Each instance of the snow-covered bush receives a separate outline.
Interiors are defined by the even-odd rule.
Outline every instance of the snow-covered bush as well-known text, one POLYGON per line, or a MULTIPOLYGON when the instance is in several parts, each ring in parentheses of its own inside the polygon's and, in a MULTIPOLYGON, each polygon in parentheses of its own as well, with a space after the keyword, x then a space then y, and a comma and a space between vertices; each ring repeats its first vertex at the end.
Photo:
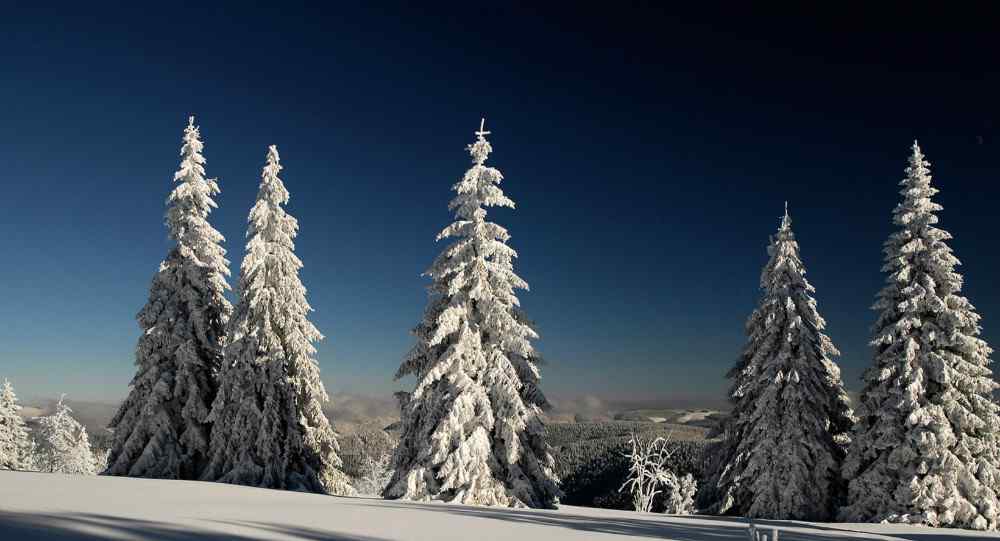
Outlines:
POLYGON ((6 379, 0 391, 0 469, 29 470, 34 469, 34 445, 24 421, 19 414, 21 407, 18 403, 12 384, 6 379))
POLYGON ((72 411, 62 397, 56 406, 55 413, 40 418, 34 434, 37 447, 35 457, 36 467, 39 471, 53 473, 85 474, 90 475, 95 474, 95 464, 86 429, 70 415, 72 411))
POLYGON ((628 489, 632 496, 634 511, 647 512, 651 511, 655 496, 661 492, 666 474, 666 464, 669 457, 669 452, 666 445, 668 440, 661 437, 651 440, 645 440, 633 434, 631 441, 631 450, 626 456, 629 460, 630 464, 628 476, 618 491, 628 489))
POLYGON ((95 448, 92 453, 95 472, 98 474, 102 474, 107 470, 109 457, 110 453, 110 449, 99 449, 95 448))
POLYGON ((697 482, 691 473, 679 477, 675 476, 667 491, 667 497, 665 503, 665 513, 680 515, 692 514, 696 511, 695 504, 695 498, 698 488, 697 482))
POLYGON ((367 455, 362 458, 361 473, 359 477, 354 478, 353 485, 358 494, 366 496, 380 496, 390 480, 392 475, 391 454, 386 451, 376 455, 367 455))
MULTIPOLYGON (((609 421, 580 423, 566 422, 550 423, 546 424, 546 439, 554 449, 555 468, 564 496, 559 500, 564 504, 626 510, 633 509, 631 494, 617 491, 628 474, 630 464, 626 456, 631 448, 631 436, 633 432, 643 438, 669 437, 670 469, 680 477, 689 473, 699 481, 705 473, 706 450, 713 442, 704 441, 703 436, 705 432, 703 428, 645 422, 609 421)), ((654 503, 653 512, 660 510, 663 504, 663 494, 654 503)))
POLYGON ((669 438, 659 437, 652 439, 644 439, 634 433, 630 440, 631 451, 625 454, 630 463, 626 480, 619 489, 620 492, 628 489, 632 497, 633 510, 644 512, 653 511, 654 502, 659 494, 664 493, 666 497, 664 503, 664 512, 672 514, 690 514, 694 512, 694 497, 697 491, 697 483, 690 473, 680 476, 671 468, 670 463, 672 456, 669 444, 669 438))

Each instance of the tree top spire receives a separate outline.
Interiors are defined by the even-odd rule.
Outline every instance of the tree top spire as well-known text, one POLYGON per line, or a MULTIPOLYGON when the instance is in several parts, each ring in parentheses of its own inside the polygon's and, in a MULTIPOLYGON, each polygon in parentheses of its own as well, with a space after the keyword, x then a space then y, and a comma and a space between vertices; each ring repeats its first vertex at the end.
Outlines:
POLYGON ((782 218, 780 224, 780 230, 786 230, 790 229, 791 224, 791 220, 788 209, 788 203, 789 202, 785 201, 784 206, 784 214, 782 218))
POLYGON ((475 134, 479 140, 484 140, 486 135, 488 135, 492 132, 485 130, 485 118, 481 118, 481 124, 479 130, 475 132, 475 134))

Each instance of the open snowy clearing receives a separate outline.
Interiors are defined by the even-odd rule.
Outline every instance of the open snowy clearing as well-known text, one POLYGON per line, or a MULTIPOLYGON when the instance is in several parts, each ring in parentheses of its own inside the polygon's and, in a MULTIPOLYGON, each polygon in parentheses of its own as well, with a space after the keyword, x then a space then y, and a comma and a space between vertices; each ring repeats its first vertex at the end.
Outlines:
MULTIPOLYGON (((566 506, 557 511, 517 510, 334 497, 207 483, 14 472, 0 472, 0 541, 41 540, 51 541, 106 540, 152 540, 165 541, 277 539, 282 540, 376 541, 525 540, 563 541, 578 540, 671 539, 681 541, 745 541, 747 528, 741 520, 711 517, 678 517, 566 506)), ((769 535, 772 527, 780 529, 780 541, 850 539, 936 541, 990 538, 1000 539, 1000 534, 894 525, 821 524, 764 521, 760 523, 769 535)))

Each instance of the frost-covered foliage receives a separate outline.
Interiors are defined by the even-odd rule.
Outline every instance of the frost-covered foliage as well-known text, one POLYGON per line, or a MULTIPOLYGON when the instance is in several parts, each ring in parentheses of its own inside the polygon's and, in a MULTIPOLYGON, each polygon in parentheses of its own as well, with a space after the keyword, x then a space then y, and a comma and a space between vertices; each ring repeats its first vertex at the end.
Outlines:
POLYGON ((619 492, 628 489, 633 499, 633 507, 635 511, 648 512, 652 509, 653 502, 656 495, 662 492, 663 482, 667 474, 666 469, 669 452, 666 438, 658 438, 651 440, 644 440, 633 433, 630 441, 631 451, 625 455, 630 464, 627 478, 620 488, 619 492))
POLYGON ((352 480, 352 484, 358 494, 368 496, 381 496, 392 475, 392 454, 398 442, 397 438, 386 430, 369 428, 356 431, 338 439, 340 445, 343 470, 352 480))
POLYGON ((86 429, 69 414, 73 411, 60 399, 53 414, 40 418, 34 433, 37 447, 35 457, 35 464, 38 471, 53 473, 81 474, 92 475, 96 473, 94 461, 86 429))
POLYGON ((931 200, 938 190, 932 187, 929 165, 915 141, 901 189, 902 199, 893 213, 893 223, 900 228, 884 244, 886 282, 873 307, 879 314, 873 329, 874 364, 864 374, 864 387, 860 395, 859 420, 843 471, 849 480, 848 505, 842 509, 841 518, 848 521, 887 521, 993 530, 998 526, 1000 475, 997 465, 998 406, 991 398, 996 385, 989 365, 992 349, 980 337, 979 316, 970 302, 960 294, 964 279, 954 269, 960 263, 946 243, 952 236, 935 226, 941 206, 931 200))
POLYGON ((761 275, 762 298, 746 324, 747 342, 740 359, 728 375, 732 382, 730 398, 734 408, 727 429, 727 455, 721 463, 724 468, 719 478, 720 512, 770 519, 826 520, 834 512, 842 491, 840 471, 850 430, 854 420, 848 397, 843 387, 839 369, 831 359, 839 353, 824 331, 825 322, 817 310, 813 286, 808 282, 787 209, 777 234, 772 237, 768 250, 770 258, 761 275))
POLYGON ((107 470, 110 453, 110 449, 100 449, 94 448, 92 454, 95 472, 100 475, 107 470))
POLYGON ((298 232, 298 221, 283 209, 290 196, 278 174, 282 169, 277 149, 273 144, 269 149, 256 202, 250 213, 246 254, 242 264, 239 288, 240 299, 231 322, 219 390, 209 418, 214 424, 211 440, 211 457, 202 479, 264 487, 341 494, 351 493, 347 478, 339 469, 341 465, 336 435, 321 406, 328 398, 322 382, 313 344, 324 337, 306 317, 312 309, 306 299, 306 290, 297 275, 303 264, 294 252, 294 240, 298 232))
POLYGON ((368 496, 380 496, 390 481, 392 474, 392 455, 388 452, 383 452, 379 454, 366 455, 362 458, 361 473, 354 481, 354 486, 358 494, 368 496))
POLYGON ((199 131, 192 116, 184 133, 180 168, 174 175, 176 186, 169 197, 166 224, 174 244, 152 281, 148 301, 136 317, 142 332, 136 348, 136 371, 129 394, 110 423, 114 436, 107 473, 112 475, 176 479, 197 479, 206 459, 210 428, 208 416, 215 393, 215 378, 220 366, 225 327, 232 310, 224 295, 227 289, 228 263, 222 246, 223 236, 208 223, 208 215, 216 205, 212 198, 220 190, 215 180, 206 178, 199 131))
POLYGON ((30 470, 34 468, 34 445, 24 421, 18 413, 21 409, 12 385, 6 378, 0 391, 0 469, 25 470, 30 470))
POLYGON ((629 442, 630 450, 625 456, 629 463, 628 473, 625 482, 619 487, 619 493, 628 490, 632 498, 632 508, 636 511, 651 512, 658 495, 666 493, 663 503, 663 512, 670 514, 692 514, 695 510, 694 498, 697 491, 697 483, 692 474, 678 475, 671 464, 673 450, 669 445, 669 438, 659 437, 652 439, 644 439, 633 432, 629 442))
MULTIPOLYGON (((713 454, 709 450, 716 442, 703 441, 703 428, 647 422, 612 421, 607 422, 565 423, 554 422, 546 424, 546 441, 552 446, 556 472, 563 494, 559 502, 569 505, 598 507, 625 510, 633 509, 630 495, 617 491, 627 476, 630 464, 626 456, 630 452, 632 433, 649 440, 658 437, 669 438, 670 470, 681 476, 691 473, 696 479, 704 478, 706 457, 713 454)), ((661 510, 662 501, 655 501, 652 512, 661 510)))
POLYGON ((665 513, 669 514, 682 515, 694 514, 696 512, 695 503, 695 498, 698 488, 697 482, 693 475, 689 473, 683 476, 673 478, 675 482, 668 487, 667 498, 665 504, 665 513))
POLYGON ((498 185, 503 178, 499 170, 484 165, 492 149, 481 124, 476 142, 468 147, 474 164, 453 188, 456 194, 448 207, 456 212, 456 220, 438 235, 438 239, 454 239, 426 273, 432 278, 431 297, 422 322, 415 328, 416 345, 402 363, 396 378, 413 375, 417 380, 413 393, 400 393, 402 435, 393 460, 394 474, 384 496, 416 500, 439 500, 482 505, 553 507, 560 493, 553 472, 554 462, 546 443, 541 408, 544 398, 538 390, 537 357, 531 342, 537 335, 520 309, 515 289, 527 289, 527 284, 513 272, 514 251, 507 243, 510 234, 502 227, 486 220, 486 207, 515 207, 498 185))

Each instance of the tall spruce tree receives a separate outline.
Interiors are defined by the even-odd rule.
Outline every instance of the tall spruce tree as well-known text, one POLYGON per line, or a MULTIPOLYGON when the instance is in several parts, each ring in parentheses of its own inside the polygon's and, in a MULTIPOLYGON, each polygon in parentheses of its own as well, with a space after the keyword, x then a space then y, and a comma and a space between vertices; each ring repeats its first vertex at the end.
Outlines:
POLYGON ((768 248, 770 258, 761 275, 762 298, 746 324, 747 343, 740 359, 728 375, 733 381, 730 397, 733 407, 728 433, 728 452, 720 478, 721 512, 771 519, 826 520, 834 513, 843 489, 840 469, 853 420, 849 399, 842 384, 839 369, 831 358, 840 354, 824 331, 826 324, 817 310, 814 287, 807 281, 787 209, 779 227, 768 248))
POLYGON ((427 274, 432 278, 431 297, 422 322, 415 328, 417 343, 402 363, 396 379, 411 375, 417 379, 413 393, 400 393, 402 436, 393 458, 394 474, 384 493, 385 497, 418 500, 439 500, 482 505, 553 507, 560 495, 553 471, 554 462, 543 436, 543 419, 540 406, 546 402, 539 388, 538 358, 530 341, 538 337, 520 308, 514 289, 527 289, 527 284, 512 271, 515 252, 507 243, 510 234, 502 227, 486 220, 486 206, 515 207, 498 186, 503 177, 497 169, 483 165, 492 149, 481 123, 476 142, 468 147, 474 165, 452 189, 457 193, 448 207, 456 212, 456 220, 439 234, 437 239, 455 239, 434 262, 427 274))
POLYGON ((239 289, 240 299, 231 323, 219 391, 210 416, 214 426, 211 443, 211 460, 203 479, 262 487, 342 494, 352 493, 347 477, 339 470, 341 463, 336 435, 321 407, 328 397, 321 380, 313 343, 324 338, 306 316, 312 309, 306 299, 306 290, 297 275, 303 264, 293 251, 299 223, 283 209, 290 196, 278 174, 282 168, 277 148, 273 145, 269 148, 256 203, 250 212, 246 255, 242 263, 239 289))
POLYGON ((34 445, 24 420, 19 414, 21 407, 18 403, 12 384, 6 378, 0 391, 0 469, 25 470, 33 470, 34 462, 34 445))
POLYGON ((997 386, 989 366, 992 350, 980 336, 979 316, 966 298, 960 295, 963 279, 955 270, 959 262, 945 242, 953 237, 935 226, 941 206, 931 200, 938 190, 932 187, 929 165, 915 141, 901 192, 902 200, 893 212, 893 223, 900 228, 884 244, 886 282, 873 307, 879 314, 873 329, 874 364, 864 373, 864 386, 860 397, 859 422, 843 469, 849 481, 848 505, 842 509, 841 518, 848 521, 887 521, 985 529, 997 529, 1000 507, 998 502, 997 433, 1000 428, 1000 415, 991 395, 997 386))
POLYGON ((208 417, 216 388, 215 380, 220 366, 226 325, 233 308, 225 297, 229 269, 222 243, 225 238, 208 223, 208 215, 216 205, 212 198, 220 192, 216 179, 205 178, 203 147, 193 116, 184 132, 180 168, 174 175, 175 187, 167 201, 166 225, 175 244, 153 278, 148 301, 136 317, 142 332, 136 350, 136 371, 129 394, 110 423, 114 435, 107 473, 111 475, 176 479, 197 479, 207 457, 210 427, 208 417))

